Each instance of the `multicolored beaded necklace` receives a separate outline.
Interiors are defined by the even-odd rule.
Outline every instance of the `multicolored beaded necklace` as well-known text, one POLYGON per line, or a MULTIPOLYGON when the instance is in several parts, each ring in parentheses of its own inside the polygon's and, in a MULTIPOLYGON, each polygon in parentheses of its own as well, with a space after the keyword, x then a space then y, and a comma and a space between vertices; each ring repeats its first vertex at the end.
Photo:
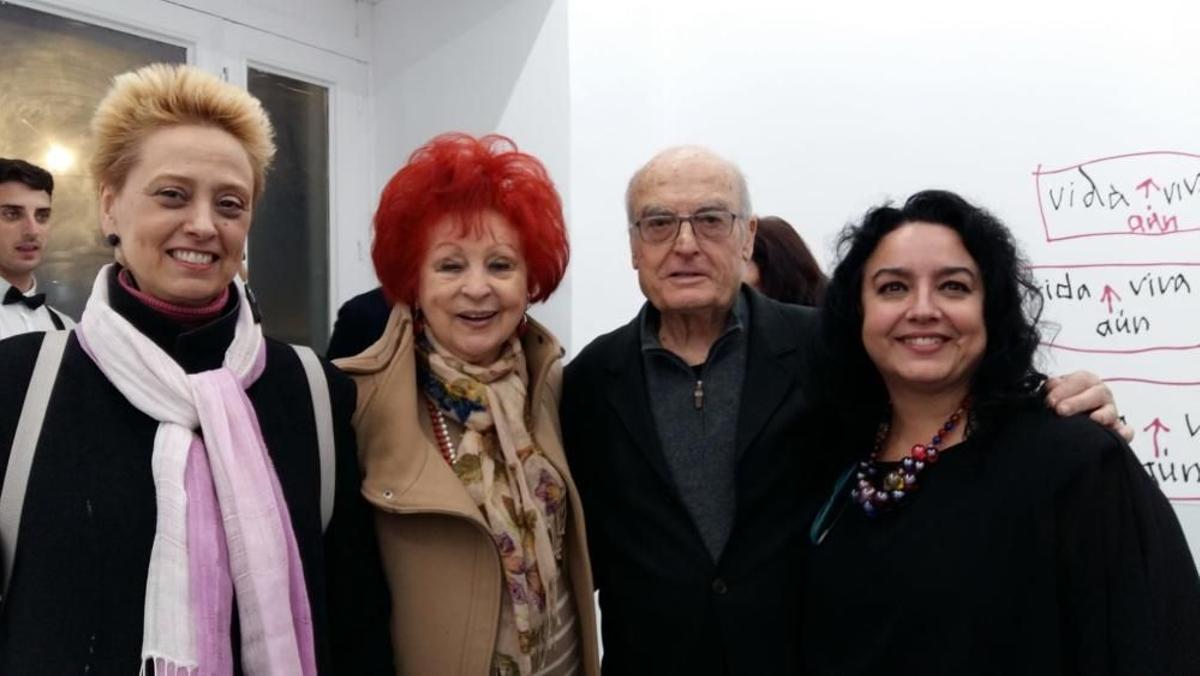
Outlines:
POLYGON ((928 466, 936 463, 939 458, 943 435, 947 435, 958 423, 966 417, 970 408, 970 397, 964 399, 957 409, 932 437, 928 444, 917 444, 912 447, 910 454, 902 459, 895 468, 884 473, 877 461, 888 435, 890 424, 886 422, 881 424, 877 433, 873 450, 866 460, 860 461, 856 475, 856 484, 851 493, 851 498, 860 505, 868 516, 876 516, 897 506, 918 489, 918 477, 928 466))

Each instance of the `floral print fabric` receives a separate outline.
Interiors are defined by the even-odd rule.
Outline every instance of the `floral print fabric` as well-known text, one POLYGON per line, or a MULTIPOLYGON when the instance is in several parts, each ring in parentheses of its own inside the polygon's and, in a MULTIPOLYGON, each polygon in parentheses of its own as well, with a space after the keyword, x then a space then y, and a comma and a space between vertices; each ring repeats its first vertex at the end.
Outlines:
POLYGON ((421 366, 418 371, 423 391, 446 416, 464 427, 453 468, 488 525, 499 552, 503 568, 505 592, 502 596, 500 624, 492 670, 501 676, 530 675, 544 663, 548 639, 552 634, 554 613, 547 600, 557 599, 566 521, 566 486, 561 476, 534 444, 526 422, 528 376, 524 354, 517 338, 511 338, 496 362, 486 368, 467 364, 447 353, 428 332, 417 339, 421 366))

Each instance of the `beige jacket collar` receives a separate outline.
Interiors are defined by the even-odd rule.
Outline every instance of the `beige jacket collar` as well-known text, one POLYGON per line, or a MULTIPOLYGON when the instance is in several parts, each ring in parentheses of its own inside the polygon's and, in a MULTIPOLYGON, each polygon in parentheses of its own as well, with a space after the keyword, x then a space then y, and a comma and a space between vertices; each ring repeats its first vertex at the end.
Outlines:
MULTIPOLYGON (((412 315, 407 306, 396 303, 380 339, 357 356, 335 361, 337 366, 355 378, 359 388, 354 424, 358 432, 360 463, 364 472, 363 492, 367 499, 381 509, 394 512, 439 512, 455 514, 484 525, 482 517, 454 473, 441 456, 417 385, 412 315), (415 453, 397 453, 396 448, 422 449, 415 453), (366 412, 381 407, 384 411, 366 412)), ((552 367, 565 354, 558 342, 544 327, 531 320, 522 341, 530 377, 531 433, 538 441, 558 438, 558 420, 546 420, 540 405, 552 367)), ((548 459, 565 477, 566 460, 558 444, 539 444, 548 459)))

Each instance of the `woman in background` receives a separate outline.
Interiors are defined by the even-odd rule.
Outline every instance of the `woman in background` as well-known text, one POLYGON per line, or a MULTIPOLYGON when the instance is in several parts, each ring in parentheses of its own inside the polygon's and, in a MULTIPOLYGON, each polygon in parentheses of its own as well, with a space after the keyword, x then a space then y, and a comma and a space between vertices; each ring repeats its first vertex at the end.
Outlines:
POLYGON ((811 306, 816 306, 820 304, 828 281, 816 260, 800 236, 790 224, 779 217, 759 216, 752 257, 747 267, 745 281, 769 297, 782 302, 811 306))
POLYGON ((842 236, 844 256, 835 271, 823 306, 831 379, 843 416, 829 447, 850 447, 855 456, 813 524, 802 639, 806 674, 1200 674, 1200 580, 1173 510, 1119 435, 1081 416, 1062 418, 1042 405, 1043 376, 1034 369, 1040 299, 1007 229, 989 213, 946 191, 925 191, 912 196, 901 208, 878 207, 842 236), (874 440, 853 430, 875 428, 874 440))
POLYGON ((20 525, 3 543, 7 559, 14 556, 0 618, 0 674, 237 674, 283 676, 389 673, 391 660, 384 587, 367 507, 361 497, 352 428, 354 385, 329 364, 311 360, 314 378, 308 378, 298 350, 264 337, 238 273, 253 215, 274 150, 271 125, 259 102, 244 91, 189 66, 152 65, 117 77, 92 119, 96 148, 91 167, 99 188, 101 228, 118 261, 100 270, 78 326, 69 334, 25 334, 0 343, 0 455, 6 475, 0 507, 20 525), (50 387, 44 421, 29 439, 16 436, 24 405, 50 387), (64 337, 60 364, 34 378, 34 364, 64 337), (321 435, 316 401, 325 401, 331 434, 321 435), (318 438, 334 441, 325 463, 318 438))
POLYGON ((374 262, 383 290, 395 304, 382 337, 358 356, 336 362, 359 384, 359 401, 355 421, 365 474, 363 492, 377 510, 377 531, 392 598, 392 632, 397 674, 413 676, 560 676, 599 673, 591 578, 581 506, 563 454, 558 417, 563 350, 551 334, 525 314, 530 304, 547 299, 562 279, 569 255, 560 199, 540 162, 503 137, 445 134, 420 147, 386 185, 375 219, 374 262))

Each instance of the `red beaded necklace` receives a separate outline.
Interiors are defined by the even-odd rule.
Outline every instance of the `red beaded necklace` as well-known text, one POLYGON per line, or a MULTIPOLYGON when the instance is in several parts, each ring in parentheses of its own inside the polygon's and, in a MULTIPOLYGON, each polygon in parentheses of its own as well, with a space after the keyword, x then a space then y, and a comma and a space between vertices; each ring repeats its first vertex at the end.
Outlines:
POLYGON ((456 452, 450 437, 447 423, 444 414, 434 402, 427 397, 425 401, 429 412, 436 443, 442 456, 449 465, 453 466, 456 459, 456 452))
POLYGON ((856 475, 856 484, 851 493, 852 499, 861 506, 868 516, 875 516, 895 507, 918 489, 918 476, 930 465, 938 461, 943 438, 967 415, 970 407, 970 397, 964 399, 957 409, 932 437, 928 444, 917 444, 912 447, 910 454, 902 459, 897 467, 884 473, 878 465, 878 459, 890 428, 889 422, 880 423, 873 450, 866 460, 860 462, 856 475))

